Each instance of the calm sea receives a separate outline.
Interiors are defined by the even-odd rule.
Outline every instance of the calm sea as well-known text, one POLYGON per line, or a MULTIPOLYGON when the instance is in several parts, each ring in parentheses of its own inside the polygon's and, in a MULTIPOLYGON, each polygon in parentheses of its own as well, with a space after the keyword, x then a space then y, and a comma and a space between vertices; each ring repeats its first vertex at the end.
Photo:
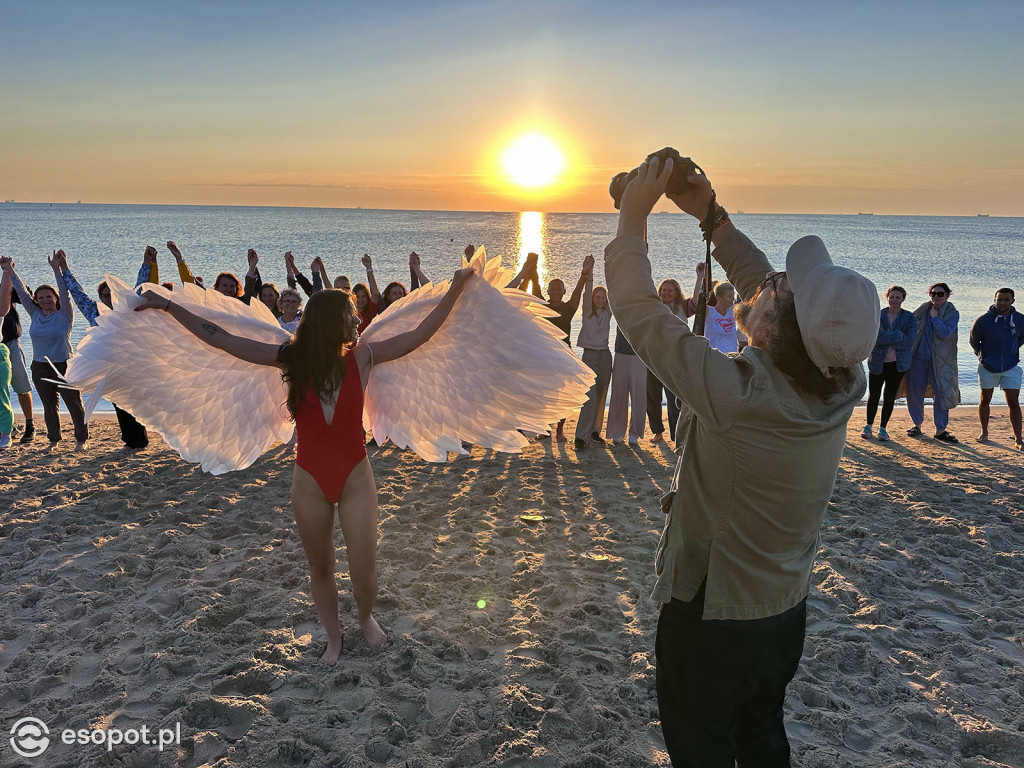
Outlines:
MULTIPOLYGON (((174 262, 163 243, 175 239, 194 273, 211 282, 218 271, 245 274, 247 248, 258 250, 263 280, 285 285, 283 253, 291 249, 306 276, 313 257, 322 256, 330 275, 349 274, 355 282, 366 279, 359 257, 370 253, 381 290, 392 279, 408 284, 408 255, 413 249, 420 254, 423 271, 434 280, 447 277, 458 267, 465 244, 474 243, 517 264, 530 250, 542 253, 542 280, 558 276, 572 289, 582 260, 589 253, 598 257, 596 281, 603 284, 602 250, 615 232, 616 214, 562 214, 394 211, 300 208, 0 203, 0 254, 14 257, 19 275, 30 285, 53 281, 45 257, 55 248, 65 248, 73 272, 90 294, 106 272, 133 282, 146 244, 158 247, 161 280, 177 280, 174 262)), ((813 233, 823 238, 834 259, 867 275, 882 291, 893 282, 902 285, 910 292, 905 307, 912 310, 925 300, 929 282, 945 281, 954 289, 952 300, 961 313, 959 359, 964 402, 978 402, 977 363, 966 341, 973 320, 989 308, 995 289, 1005 286, 1020 290, 1024 247, 1024 218, 733 214, 735 223, 763 249, 776 265, 782 265, 787 248, 796 238, 813 233)), ((689 294, 695 280, 694 265, 704 257, 697 224, 684 214, 656 214, 651 218, 649 234, 655 281, 674 276, 689 294)), ((88 329, 87 323, 78 314, 73 332, 76 343, 88 329)), ((32 351, 26 325, 26 356, 32 351)))

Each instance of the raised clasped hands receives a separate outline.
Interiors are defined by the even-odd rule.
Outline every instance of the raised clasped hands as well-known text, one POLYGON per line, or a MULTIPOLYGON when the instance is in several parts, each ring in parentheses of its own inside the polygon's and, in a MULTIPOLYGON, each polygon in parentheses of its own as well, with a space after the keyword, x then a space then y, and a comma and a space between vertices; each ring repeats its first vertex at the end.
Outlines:
POLYGON ((250 248, 247 253, 247 257, 250 268, 255 267, 258 262, 258 255, 255 249, 250 248))
POLYGON ((147 301, 134 308, 136 312, 148 309, 164 309, 170 304, 170 300, 150 289, 143 292, 140 296, 147 301))
POLYGON ((587 275, 592 274, 595 263, 594 255, 590 254, 584 259, 582 271, 583 275, 587 275))
POLYGON ((13 261, 10 257, 4 256, 0 258, 0 270, 6 273, 13 271, 14 265, 13 261))
POLYGON ((65 256, 65 252, 61 249, 59 250, 53 250, 51 257, 48 257, 48 263, 55 274, 59 274, 61 270, 62 262, 65 256))
POLYGON ((166 246, 176 260, 181 260, 182 255, 180 250, 174 241, 166 241, 166 246))
POLYGON ((325 274, 326 272, 325 266, 323 262, 321 257, 317 256, 312 260, 310 267, 311 272, 317 272, 325 274))
POLYGON ((455 271, 453 278, 453 287, 460 290, 465 287, 465 285, 470 278, 475 274, 475 268, 468 267, 455 271))
POLYGON ((364 254, 361 260, 361 262, 366 269, 372 269, 372 258, 368 254, 364 254))

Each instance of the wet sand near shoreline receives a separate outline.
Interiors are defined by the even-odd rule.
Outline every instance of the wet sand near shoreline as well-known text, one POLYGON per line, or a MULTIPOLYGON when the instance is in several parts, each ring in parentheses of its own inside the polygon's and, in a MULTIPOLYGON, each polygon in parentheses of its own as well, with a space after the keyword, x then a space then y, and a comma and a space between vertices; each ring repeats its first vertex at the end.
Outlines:
MULTIPOLYGON (((163 728, 181 722, 182 743, 158 752, 154 746, 52 745, 33 765, 90 766, 560 766, 667 766, 655 698, 653 555, 664 519, 657 501, 670 482, 674 456, 664 445, 596 446, 577 454, 568 443, 536 442, 519 457, 481 452, 436 466, 388 445, 369 452, 380 491, 379 597, 375 613, 391 639, 384 650, 369 649, 356 622, 340 533, 338 570, 344 647, 336 668, 318 662, 325 643, 309 593, 306 563, 288 506, 292 453, 279 446, 247 470, 216 478, 184 463, 158 439, 142 454, 121 454, 116 423, 107 416, 94 419, 90 452, 74 455, 70 439, 54 456, 17 448, 0 455, 0 541, 5 599, 0 606, 0 701, 4 701, 0 766, 28 764, 12 752, 6 735, 19 717, 38 716, 55 735, 65 728, 163 728)), ((1024 766, 1024 456, 1013 450, 1005 408, 993 408, 990 444, 975 445, 976 408, 954 409, 950 429, 963 441, 958 445, 905 437, 905 409, 893 416, 888 444, 860 438, 864 411, 855 413, 812 576, 805 655, 785 705, 795 764, 803 766, 1024 766)))

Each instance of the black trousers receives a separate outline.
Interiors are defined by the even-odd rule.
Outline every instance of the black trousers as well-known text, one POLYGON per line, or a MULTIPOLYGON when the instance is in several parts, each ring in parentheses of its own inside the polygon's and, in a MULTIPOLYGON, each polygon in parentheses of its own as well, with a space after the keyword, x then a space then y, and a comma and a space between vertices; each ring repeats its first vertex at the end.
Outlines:
MULTIPOLYGON (((75 441, 84 442, 89 438, 88 426, 85 422, 84 409, 81 393, 76 390, 61 388, 43 379, 55 379, 53 368, 46 362, 32 361, 31 368, 33 382, 42 403, 49 442, 58 442, 61 438, 61 427, 59 413, 59 400, 63 399, 74 425, 75 441)), ((56 362, 52 365, 63 375, 67 369, 67 362, 56 362)))
POLYGON ((806 601, 778 616, 754 621, 702 621, 704 587, 690 603, 675 600, 662 606, 656 640, 658 702, 664 738, 674 768, 734 768, 734 760, 743 768, 789 768, 790 749, 783 722, 784 691, 796 672, 803 648, 806 619, 806 601))
POLYGON ((880 398, 884 390, 880 427, 885 429, 893 411, 898 389, 905 372, 897 371, 897 363, 894 361, 883 364, 882 374, 869 373, 869 393, 867 405, 866 421, 869 425, 873 424, 880 398))
POLYGON ((680 411, 676 401, 676 396, 648 369, 646 389, 646 401, 648 420, 652 433, 659 434, 664 432, 665 428, 662 416, 662 394, 664 391, 667 404, 669 435, 669 440, 675 440, 676 426, 680 411))
POLYGON ((149 442, 148 434, 144 425, 137 421, 133 415, 115 405, 114 406, 121 433, 122 439, 125 445, 131 448, 144 448, 148 446, 149 442))

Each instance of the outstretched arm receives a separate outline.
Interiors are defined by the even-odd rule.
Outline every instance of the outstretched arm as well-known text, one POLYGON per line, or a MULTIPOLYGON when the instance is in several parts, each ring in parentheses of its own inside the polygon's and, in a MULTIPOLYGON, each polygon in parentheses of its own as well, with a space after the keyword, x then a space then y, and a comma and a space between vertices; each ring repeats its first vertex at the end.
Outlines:
POLYGON ((399 358, 413 351, 427 341, 436 333, 450 313, 458 297, 463 291, 467 282, 476 271, 472 268, 465 268, 456 272, 450 287, 440 302, 415 329, 381 341, 372 343, 374 364, 378 364, 399 358))
POLYGON ((135 308, 135 311, 153 309, 166 311, 187 330, 211 346, 228 353, 244 361, 260 365, 276 366, 279 346, 230 334, 215 324, 195 314, 152 290, 147 290, 141 295, 147 302, 135 308))
POLYGON ((70 322, 73 322, 74 313, 72 306, 72 299, 61 270, 61 266, 64 262, 66 255, 63 249, 53 251, 53 256, 48 261, 53 271, 60 301, 60 307, 58 311, 70 322))
POLYGON ((135 287, 147 282, 158 283, 157 260, 156 262, 157 251, 153 246, 147 245, 144 252, 143 261, 137 276, 135 287))
POLYGON ((5 277, 10 281, 19 301, 30 315, 30 317, 34 317, 36 313, 41 311, 34 301, 27 288, 16 273, 13 260, 8 257, 0 257, 0 270, 2 270, 5 277))
POLYGON ((379 300, 380 294, 372 266, 372 259, 368 254, 364 254, 361 261, 366 269, 368 284, 371 298, 375 303, 380 304, 379 300))
POLYGON ((321 257, 317 256, 311 264, 312 282, 312 294, 324 289, 331 285, 324 263, 321 257))
POLYGON ((573 308, 574 312, 579 306, 580 301, 588 279, 592 274, 595 261, 593 255, 588 255, 584 260, 580 277, 568 303, 573 308))
MULTIPOLYGON (((682 302, 683 307, 686 317, 690 317, 696 314, 699 294, 705 287, 705 278, 706 264, 700 261, 696 266, 696 280, 693 292, 689 298, 683 297, 682 302)), ((709 291, 706 297, 707 306, 711 307, 715 305, 713 294, 709 291)))
POLYGON ((86 294, 71 271, 65 254, 61 257, 60 264, 61 274, 76 305, 90 324, 95 324, 99 314, 97 303, 86 294))
MULTIPOLYGON (((174 241, 167 241, 166 245, 176 260, 180 278, 182 283, 189 283, 196 284, 196 281, 183 257, 182 253, 174 241)), ((157 279, 154 275, 150 282, 157 282, 157 279)))

